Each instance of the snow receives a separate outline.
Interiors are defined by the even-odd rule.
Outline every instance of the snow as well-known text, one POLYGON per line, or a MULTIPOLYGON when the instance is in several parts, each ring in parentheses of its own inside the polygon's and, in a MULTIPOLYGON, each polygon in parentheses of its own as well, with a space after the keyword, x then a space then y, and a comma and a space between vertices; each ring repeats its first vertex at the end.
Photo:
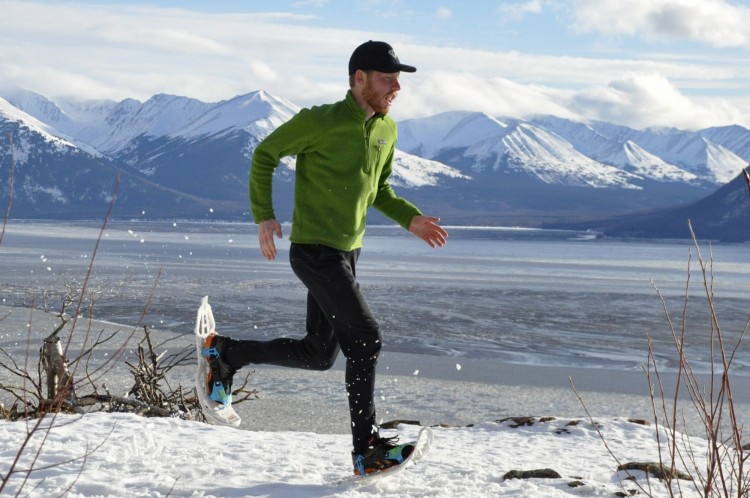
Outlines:
POLYGON ((295 113, 299 111, 299 107, 285 100, 274 97, 265 92, 256 92, 236 97, 228 101, 219 103, 184 128, 173 133, 172 137, 194 138, 204 136, 217 134, 228 130, 243 129, 252 135, 262 139, 279 126, 291 118, 295 113))
MULTIPOLYGON (((29 115, 15 107, 6 100, 0 97, 0 118, 12 122, 16 122, 40 135, 46 141, 58 147, 76 147, 73 143, 67 140, 58 137, 55 130, 50 126, 29 115)), ((25 162, 17 157, 16 162, 25 162)), ((18 143, 15 143, 16 147, 18 147, 18 143)), ((26 149, 21 148, 22 151, 26 149)))
MULTIPOLYGON (((437 162, 441 156, 463 151, 474 160, 473 169, 500 168, 502 160, 548 183, 606 188, 638 188, 633 182, 645 177, 659 181, 692 183, 696 179, 721 184, 732 180, 747 163, 747 130, 739 126, 693 132, 653 129, 639 131, 603 122, 581 123, 551 116, 536 116, 527 121, 517 118, 495 117, 480 112, 454 111, 428 117, 400 122, 398 147, 407 153, 400 161, 406 166, 402 180, 406 185, 425 186, 439 184, 444 166, 437 162), (418 162, 407 164, 414 157, 418 162)), ((216 103, 205 103, 192 98, 157 94, 144 103, 131 99, 120 101, 74 101, 66 98, 55 102, 33 92, 18 89, 4 91, 5 100, 0 99, 0 115, 43 131, 45 139, 73 145, 92 155, 123 156, 139 146, 138 140, 194 140, 238 132, 248 136, 247 147, 251 147, 299 110, 297 105, 261 90, 216 103)))
POLYGON ((731 151, 704 138, 706 145, 706 154, 707 158, 706 163, 708 168, 716 182, 723 184, 732 181, 748 164, 746 161, 739 157, 731 151))
POLYGON ((666 162, 657 156, 652 154, 640 147, 632 141, 628 140, 623 144, 623 148, 625 159, 622 165, 624 167, 631 165, 634 172, 639 175, 648 178, 664 181, 680 181, 689 182, 697 180, 697 175, 688 172, 666 162))
MULTIPOLYGON (((654 428, 617 418, 597 420, 600 433, 587 419, 557 419, 519 426, 512 421, 489 421, 469 427, 434 427, 435 442, 431 451, 421 462, 396 476, 365 487, 339 482, 350 473, 349 434, 319 434, 304 431, 250 431, 169 418, 145 418, 130 414, 91 413, 84 416, 60 415, 43 420, 16 468, 27 469, 40 447, 39 458, 23 490, 34 496, 56 496, 70 488, 69 497, 191 496, 196 497, 233 497, 256 496, 299 498, 335 496, 350 497, 378 495, 420 497, 453 497, 508 496, 523 497, 608 496, 651 484, 653 497, 669 496, 658 479, 646 479, 641 471, 630 471, 638 480, 628 480, 626 471, 617 471, 618 461, 609 453, 607 446, 621 463, 659 460, 654 428), (529 471, 549 468, 556 471, 562 478, 503 479, 510 470, 529 471)), ((5 475, 34 422, 0 422, 0 438, 4 443, 0 455, 0 472, 5 475)), ((383 434, 399 434, 402 440, 415 438, 419 426, 403 424, 383 434)), ((23 473, 12 476, 5 491, 12 495, 24 484, 23 473)), ((705 445, 703 441, 692 439, 693 449, 700 459, 705 445)), ((690 483, 682 481, 684 496, 697 496, 690 483)))
POLYGON ((406 153, 398 149, 394 152, 393 171, 390 183, 395 186, 419 187, 426 186, 434 186, 439 184, 441 177, 453 178, 472 179, 456 169, 439 162, 426 159, 406 153))
MULTIPOLYGON (((518 124, 514 130, 502 139, 502 146, 510 158, 510 161, 529 171, 546 183, 569 185, 585 185, 597 188, 609 187, 638 188, 628 182, 638 178, 614 167, 602 164, 576 151, 572 145, 558 136, 541 128, 528 124, 518 124)), ((467 155, 485 155, 489 153, 473 146, 467 151, 467 155)), ((501 153, 496 157, 502 157, 501 153)))
POLYGON ((212 106, 195 99, 165 95, 155 95, 141 105, 136 102, 131 102, 126 106, 119 106, 106 120, 106 126, 99 126, 92 130, 91 144, 98 149, 110 154, 115 154, 130 144, 135 139, 140 136, 155 138, 168 135, 188 125, 209 110, 212 106))

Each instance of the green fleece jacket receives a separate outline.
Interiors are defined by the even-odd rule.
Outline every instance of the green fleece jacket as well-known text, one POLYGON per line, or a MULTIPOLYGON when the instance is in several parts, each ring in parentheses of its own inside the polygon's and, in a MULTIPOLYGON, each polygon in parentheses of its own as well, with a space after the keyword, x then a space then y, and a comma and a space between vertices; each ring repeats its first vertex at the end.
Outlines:
POLYGON ((366 115, 349 91, 345 99, 336 103, 304 109, 274 131, 256 147, 253 157, 250 175, 250 202, 254 221, 258 223, 275 218, 272 199, 272 178, 281 158, 296 155, 295 188, 294 208, 290 241, 297 243, 319 243, 345 251, 360 248, 365 230, 367 209, 372 205, 407 230, 413 217, 422 213, 412 204, 397 195, 387 181, 391 174, 395 143, 397 139, 397 127, 392 118, 379 114, 366 121, 366 115))

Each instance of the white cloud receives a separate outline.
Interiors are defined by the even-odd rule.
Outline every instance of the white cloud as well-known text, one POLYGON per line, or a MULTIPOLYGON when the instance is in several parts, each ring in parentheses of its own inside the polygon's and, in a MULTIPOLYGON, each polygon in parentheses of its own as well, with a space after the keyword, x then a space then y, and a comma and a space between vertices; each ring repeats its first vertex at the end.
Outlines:
POLYGON ((594 86, 576 93, 570 100, 570 107, 589 119, 601 120, 624 124, 636 128, 643 128, 651 126, 677 127, 683 129, 697 129, 722 124, 742 123, 743 119, 739 110, 725 101, 715 100, 704 102, 693 100, 681 93, 678 88, 663 76, 655 73, 634 73, 626 74, 606 85, 594 86))
POLYGON ((441 20, 445 20, 451 18, 453 14, 451 10, 447 8, 443 7, 441 7, 436 10, 435 15, 436 18, 441 20))
POLYGON ((281 13, 267 14, 214 14, 150 7, 117 5, 107 6, 46 5, 0 0, 0 59, 5 62, 0 68, 0 77, 49 96, 78 94, 83 97, 122 99, 128 97, 144 100, 156 93, 184 94, 188 90, 197 92, 188 96, 210 101, 225 99, 240 93, 263 89, 291 98, 307 94, 313 97, 334 82, 341 84, 337 96, 342 95, 346 87, 346 63, 349 53, 363 38, 354 32, 339 30, 334 36, 322 29, 311 28, 299 23, 309 17, 281 13), (302 74, 323 79, 320 88, 302 74))
POLYGON ((394 116, 415 117, 427 116, 450 110, 464 110, 484 112, 493 116, 520 117, 531 114, 544 113, 574 118, 579 117, 562 105, 569 92, 542 86, 520 84, 501 77, 488 78, 466 72, 453 72, 436 71, 414 78, 402 77, 402 93, 393 109, 394 116))
POLYGON ((501 20, 506 21, 510 20, 515 21, 520 20, 528 14, 537 14, 542 12, 542 4, 541 0, 528 0, 524 2, 514 3, 502 3, 498 6, 497 11, 501 15, 501 20))
POLYGON ((438 48, 430 46, 408 44, 398 51, 402 60, 420 61, 419 70, 443 70, 448 67, 455 72, 475 73, 488 78, 507 78, 519 82, 536 83, 571 88, 607 83, 628 72, 645 71, 659 73, 670 79, 690 82, 703 85, 709 85, 736 77, 741 74, 750 79, 750 69, 718 67, 712 64, 702 64, 691 61, 677 62, 668 60, 620 59, 541 55, 513 51, 495 52, 445 47, 438 48))
POLYGON ((321 8, 325 6, 329 3, 329 0, 298 0, 294 2, 293 1, 292 6, 297 7, 310 7, 321 8))
MULTIPOLYGON (((671 54, 629 59, 558 56, 512 51, 496 51, 439 46, 439 41, 420 42, 411 35, 319 27, 319 19, 285 13, 261 14, 214 14, 142 6, 49 4, 0 0, 0 82, 14 83, 52 97, 63 95, 120 100, 129 97, 145 100, 157 93, 183 95, 211 102, 262 89, 305 106, 342 99, 347 89, 346 65, 352 49, 367 39, 387 39, 396 49, 403 62, 417 66, 419 72, 402 76, 403 92, 392 112, 400 119, 460 109, 484 111, 496 116, 519 116, 541 113, 615 120, 638 127, 653 124, 695 127, 733 122, 750 126, 747 101, 733 106, 725 99, 709 95, 740 91, 750 79, 750 67, 744 61, 681 59, 671 54), (684 91, 703 95, 699 98, 686 96, 684 91)), ((633 27, 633 20, 648 16, 650 1, 621 0, 626 9, 618 13, 619 2, 595 2, 602 14, 598 20, 609 22, 614 33, 623 34, 633 27)), ((535 0, 510 4, 519 13, 548 9, 551 4, 535 0)), ((585 0, 576 3, 581 18, 593 23, 594 8, 585 0)))
POLYGON ((716 47, 734 47, 750 49, 750 8, 730 3, 724 0, 619 0, 615 2, 603 2, 599 0, 576 0, 574 4, 575 28, 585 32, 597 32, 607 35, 640 35, 650 40, 674 41, 689 40, 700 42, 716 47))
POLYGON ((117 44, 125 44, 131 47, 141 46, 147 50, 155 49, 162 51, 196 54, 229 54, 233 50, 225 44, 204 36, 200 36, 182 29, 176 29, 157 26, 109 25, 92 31, 92 36, 98 36, 103 41, 113 42, 117 44))
POLYGON ((683 129, 698 129, 712 126, 740 124, 750 128, 750 102, 738 105, 723 99, 700 99, 687 97, 665 77, 656 73, 628 72, 607 83, 592 85, 576 90, 564 90, 543 85, 520 84, 500 77, 484 78, 471 73, 432 72, 426 75, 402 78, 402 91, 392 112, 397 119, 428 116, 450 110, 465 110, 483 112, 496 117, 526 117, 536 114, 550 114, 571 119, 608 121, 625 125, 638 129, 654 126, 676 127, 683 129))

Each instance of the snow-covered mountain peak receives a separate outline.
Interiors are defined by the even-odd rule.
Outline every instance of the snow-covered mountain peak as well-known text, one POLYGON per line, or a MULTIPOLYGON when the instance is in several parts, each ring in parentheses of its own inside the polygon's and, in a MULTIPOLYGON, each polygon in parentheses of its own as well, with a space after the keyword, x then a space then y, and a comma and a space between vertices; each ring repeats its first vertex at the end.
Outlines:
POLYGON ((236 97, 226 101, 220 102, 187 126, 171 134, 172 137, 194 138, 204 136, 209 136, 228 132, 232 130, 243 130, 262 139, 272 131, 292 117, 300 108, 288 101, 271 95, 264 91, 259 91, 236 97))
POLYGON ((748 166, 748 162, 739 157, 731 151, 724 147, 714 143, 704 137, 703 139, 706 146, 705 152, 706 156, 706 166, 713 176, 714 180, 718 183, 728 183, 738 175, 744 168, 748 166))
POLYGON ((623 145, 622 161, 615 158, 614 164, 641 176, 661 181, 675 181, 692 182, 698 179, 697 175, 686 171, 674 165, 668 163, 657 156, 650 153, 636 144, 635 142, 628 140, 623 145))
MULTIPOLYGON (((57 104, 70 119, 82 127, 87 125, 100 124, 104 122, 108 115, 120 104, 113 100, 82 100, 75 98, 64 98, 58 100, 57 104)), ((134 99, 128 99, 130 100, 137 103, 134 99)))
POLYGON ((463 174, 458 170, 439 162, 412 155, 396 148, 394 155, 393 173, 389 181, 392 185, 410 188, 428 186, 437 186, 442 178, 469 179, 471 178, 463 174))
POLYGON ((86 136, 95 147, 110 155, 114 155, 137 137, 162 137, 183 128, 207 111, 212 106, 195 99, 163 94, 159 94, 152 97, 143 104, 133 99, 126 99, 115 106, 105 119, 106 126, 92 126, 82 130, 82 134, 86 136))
POLYGON ((472 113, 459 121, 454 127, 449 130, 448 134, 444 137, 443 144, 444 148, 466 147, 478 142, 500 137, 506 134, 508 129, 508 125, 501 121, 484 113, 472 113))
POLYGON ((163 94, 159 94, 152 97, 141 106, 128 122, 140 128, 145 135, 157 137, 168 135, 186 126, 208 110, 212 105, 190 98, 163 94))
POLYGON ((27 115, 32 116, 40 122, 45 123, 66 134, 66 125, 72 121, 59 106, 42 95, 22 88, 15 87, 10 89, 4 89, 2 93, 2 97, 15 108, 23 112, 27 115))
POLYGON ((399 124, 399 147, 405 151, 425 157, 433 157, 438 154, 440 150, 454 148, 466 148, 479 141, 502 135, 507 127, 505 123, 484 113, 464 111, 452 111, 439 114, 431 117, 405 121, 399 124))
MULTIPOLYGON (((1 97, 0 98, 0 120, 15 123, 20 127, 24 128, 40 137, 43 141, 52 146, 54 150, 74 149, 81 148, 79 145, 68 139, 61 136, 62 134, 49 125, 28 114, 1 97)), ((31 152, 32 147, 38 147, 28 143, 26 134, 23 133, 19 136, 13 137, 14 151, 14 157, 16 164, 21 164, 25 163, 31 152)), ((93 155, 99 155, 96 151, 90 148, 83 146, 84 150, 93 155)))
POLYGON ((498 170, 504 166, 515 171, 526 171, 549 184, 554 184, 603 188, 607 187, 640 188, 630 182, 640 178, 617 168, 600 163, 579 152, 568 142, 552 132, 527 122, 519 122, 514 126, 509 128, 508 133, 499 140, 488 139, 478 143, 468 149, 465 154, 474 158, 475 163, 498 170))

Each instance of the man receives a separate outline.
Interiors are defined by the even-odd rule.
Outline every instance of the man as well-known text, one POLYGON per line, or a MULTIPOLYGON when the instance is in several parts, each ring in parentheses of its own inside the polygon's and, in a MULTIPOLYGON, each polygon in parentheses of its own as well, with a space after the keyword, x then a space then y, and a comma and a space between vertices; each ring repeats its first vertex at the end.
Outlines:
POLYGON ((219 386, 214 399, 221 403, 231 391, 231 379, 236 369, 249 364, 269 364, 316 370, 328 370, 341 350, 347 360, 345 376, 351 420, 354 473, 362 475, 401 463, 413 450, 413 443, 397 444, 394 438, 380 438, 376 420, 374 397, 376 363, 381 347, 379 326, 357 284, 355 269, 365 230, 366 210, 373 206, 433 247, 443 247, 448 233, 437 224, 440 219, 423 215, 414 205, 396 195, 389 184, 397 132, 396 124, 387 114, 400 89, 400 72, 415 72, 416 68, 401 63, 390 45, 379 41, 368 41, 355 49, 349 61, 350 88, 344 100, 303 110, 273 132, 256 148, 251 165, 250 198, 262 255, 272 261, 277 254, 274 238, 283 236, 281 226, 275 217, 272 202, 272 176, 282 157, 296 155, 294 212, 290 238, 290 261, 292 269, 308 289, 306 335, 301 339, 278 339, 265 342, 233 339, 216 335, 208 336, 204 353, 209 359, 213 375, 208 384, 219 386))

